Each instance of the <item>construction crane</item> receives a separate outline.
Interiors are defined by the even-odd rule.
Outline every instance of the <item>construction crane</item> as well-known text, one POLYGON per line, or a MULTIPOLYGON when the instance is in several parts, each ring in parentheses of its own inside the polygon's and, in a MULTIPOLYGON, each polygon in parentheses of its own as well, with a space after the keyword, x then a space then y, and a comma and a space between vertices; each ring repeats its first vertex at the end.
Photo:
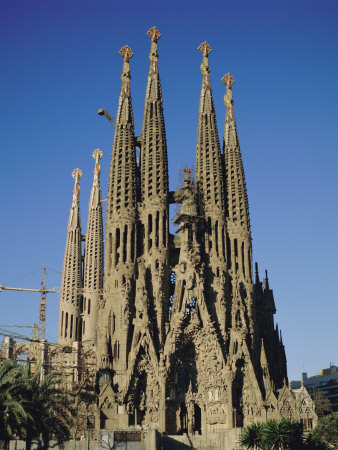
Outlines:
POLYGON ((37 289, 19 288, 11 287, 0 285, 0 293, 4 290, 12 291, 29 292, 41 292, 39 314, 39 322, 37 326, 36 322, 31 328, 33 328, 32 332, 30 337, 25 336, 18 333, 10 332, 2 328, 0 330, 0 335, 6 335, 18 339, 22 340, 27 340, 31 342, 29 349, 29 359, 33 364, 32 369, 34 370, 36 364, 38 360, 39 352, 39 342, 45 341, 46 319, 47 293, 60 293, 60 290, 56 288, 51 289, 47 289, 46 274, 46 267, 43 267, 43 272, 41 285, 41 289, 37 289))
POLYGON ((0 293, 4 290, 16 291, 25 292, 40 292, 41 294, 40 300, 39 317, 39 325, 34 324, 33 329, 34 339, 41 340, 45 339, 46 315, 47 293, 60 293, 60 290, 56 288, 47 289, 46 276, 46 267, 43 267, 43 272, 41 285, 41 289, 37 289, 19 288, 11 287, 0 285, 0 293))
MULTIPOLYGON (((35 342, 37 343, 41 341, 45 340, 46 318, 47 293, 61 293, 60 289, 58 288, 47 289, 46 273, 46 267, 43 267, 43 272, 41 285, 41 289, 35 289, 21 288, 11 287, 0 285, 0 293, 4 290, 12 291, 29 292, 40 292, 41 294, 40 300, 39 317, 39 325, 35 324, 30 328, 34 328, 33 329, 30 339, 26 336, 20 335, 16 333, 10 332, 7 335, 11 337, 15 337, 18 339, 26 338, 24 339, 29 340, 33 343, 35 342)), ((80 288, 76 290, 80 294, 96 294, 103 295, 103 289, 95 290, 91 290, 80 288)), ((33 353, 37 355, 38 351, 38 346, 31 345, 32 348, 36 347, 33 353)), ((0 334, 4 335, 5 330, 0 328, 0 334)), ((21 326, 14 325, 14 327, 19 327, 21 326)))

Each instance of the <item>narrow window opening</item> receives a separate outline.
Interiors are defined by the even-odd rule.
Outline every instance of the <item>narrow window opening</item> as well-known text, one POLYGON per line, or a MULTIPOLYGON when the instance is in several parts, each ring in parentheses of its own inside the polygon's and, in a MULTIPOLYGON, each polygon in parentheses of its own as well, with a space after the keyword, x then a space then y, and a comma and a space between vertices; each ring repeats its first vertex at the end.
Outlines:
POLYGON ((155 246, 158 247, 159 245, 159 212, 158 210, 156 214, 155 227, 155 246))
POLYGON ((65 324, 65 337, 67 337, 68 331, 68 312, 66 313, 65 324))
POLYGON ((244 248, 244 242, 242 242, 241 249, 242 265, 242 269, 244 277, 245 277, 246 273, 245 272, 245 263, 244 248))
POLYGON ((218 239, 218 221, 216 221, 215 226, 215 247, 217 256, 219 256, 218 239))
POLYGON ((163 245, 166 246, 166 210, 163 215, 163 231, 162 229, 163 235, 163 245))
POLYGON ((63 325, 64 317, 64 313, 62 310, 61 319, 61 326, 60 335, 63 336, 63 325))
POLYGON ((123 235, 123 262, 126 262, 127 256, 127 243, 128 227, 129 226, 125 225, 123 235))
POLYGON ((73 313, 70 317, 70 338, 72 338, 73 334, 73 313))
POLYGON ((109 233, 109 241, 108 246, 109 244, 108 251, 108 266, 110 270, 112 263, 112 235, 113 234, 109 233))
POLYGON ((119 255, 118 250, 120 246, 120 229, 118 228, 116 229, 115 240, 115 266, 119 261, 119 255))
POLYGON ((135 226, 132 227, 131 238, 131 261, 134 261, 135 257, 135 226))

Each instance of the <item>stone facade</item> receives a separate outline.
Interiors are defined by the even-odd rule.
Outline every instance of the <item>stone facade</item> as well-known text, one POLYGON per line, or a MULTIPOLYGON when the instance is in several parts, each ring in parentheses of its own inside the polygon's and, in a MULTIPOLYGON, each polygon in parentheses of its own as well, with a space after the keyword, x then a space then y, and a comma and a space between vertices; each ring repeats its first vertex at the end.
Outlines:
POLYGON ((154 26, 147 33, 151 41, 150 61, 141 136, 135 136, 130 84, 130 60, 134 53, 127 45, 119 51, 123 59, 122 84, 117 111, 109 178, 105 238, 103 237, 101 191, 99 180, 101 151, 94 152, 95 166, 86 237, 81 236, 79 205, 79 170, 74 171, 75 185, 68 229, 60 303, 59 346, 54 348, 54 356, 47 356, 54 367, 67 373, 70 383, 85 382, 97 396, 91 407, 96 429, 125 429, 138 426, 149 427, 171 435, 185 433, 191 435, 223 432, 252 423, 286 415, 298 419, 302 417, 316 419, 313 409, 304 407, 305 392, 294 394, 288 387, 286 360, 281 334, 274 323, 275 305, 267 276, 260 282, 257 264, 254 276, 252 265, 252 243, 247 192, 232 98, 233 77, 228 73, 222 79, 226 86, 224 101, 226 109, 222 150, 219 140, 210 78, 209 55, 211 49, 207 42, 200 44, 202 81, 199 109, 195 176, 186 168, 183 186, 175 191, 169 191, 167 149, 158 61, 159 32, 154 26), (176 234, 169 233, 169 206, 172 202, 180 205, 173 222, 177 230, 176 234), (85 255, 81 256, 81 239, 85 239, 85 255))

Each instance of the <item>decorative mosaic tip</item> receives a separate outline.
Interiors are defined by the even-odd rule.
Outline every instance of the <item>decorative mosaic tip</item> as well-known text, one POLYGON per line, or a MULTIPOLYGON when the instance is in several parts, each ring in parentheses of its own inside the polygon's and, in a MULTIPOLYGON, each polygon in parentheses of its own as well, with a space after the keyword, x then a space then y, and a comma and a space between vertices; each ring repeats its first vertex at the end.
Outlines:
POLYGON ((82 172, 79 168, 75 168, 72 173, 72 177, 75 179, 73 191, 72 207, 76 207, 79 205, 80 185, 79 180, 82 176, 82 172))
POLYGON ((133 55, 133 53, 131 49, 128 45, 126 45, 119 50, 119 54, 123 57, 125 62, 128 62, 129 60, 133 55))
POLYGON ((235 79, 234 78, 230 73, 228 73, 222 77, 221 81, 226 85, 228 89, 231 89, 233 84, 234 84, 235 79))
POLYGON ((72 177, 76 180, 78 180, 82 178, 82 172, 79 168, 75 168, 77 169, 74 169, 72 173, 72 177))
POLYGON ((151 38, 152 41, 156 43, 161 36, 161 34, 157 28, 158 27, 154 26, 147 31, 147 36, 151 38))
POLYGON ((95 149, 92 155, 93 158, 98 161, 99 160, 102 158, 103 154, 103 152, 99 149, 95 149))
POLYGON ((198 47, 198 50, 202 53, 204 57, 207 57, 208 55, 211 51, 212 50, 209 44, 205 41, 198 47))

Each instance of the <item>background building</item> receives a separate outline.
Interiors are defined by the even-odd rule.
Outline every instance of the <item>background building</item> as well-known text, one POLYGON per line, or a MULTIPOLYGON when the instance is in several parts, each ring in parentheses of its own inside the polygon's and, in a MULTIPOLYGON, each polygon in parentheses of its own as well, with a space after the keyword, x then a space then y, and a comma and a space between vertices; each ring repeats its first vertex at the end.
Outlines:
POLYGON ((330 367, 325 369, 321 369, 318 374, 310 377, 307 376, 307 373, 302 373, 302 381, 291 381, 291 385, 292 389, 297 389, 303 384, 310 394, 313 399, 316 392, 322 392, 324 397, 330 400, 332 406, 332 410, 338 412, 338 367, 330 363, 330 367))

